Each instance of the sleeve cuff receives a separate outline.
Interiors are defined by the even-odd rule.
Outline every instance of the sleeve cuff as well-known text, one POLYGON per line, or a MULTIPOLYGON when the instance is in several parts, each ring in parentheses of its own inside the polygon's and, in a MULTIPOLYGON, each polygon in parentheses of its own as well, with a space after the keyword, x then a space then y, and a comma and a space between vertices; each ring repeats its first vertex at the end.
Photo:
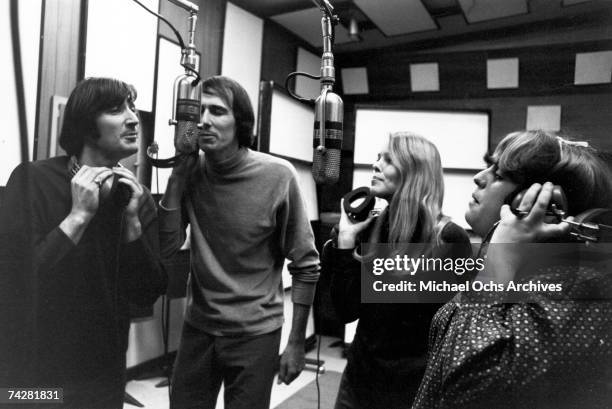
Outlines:
POLYGON ((48 237, 48 241, 52 242, 56 242, 56 239, 59 244, 59 248, 56 249, 56 251, 63 252, 67 252, 73 249, 76 245, 70 238, 61 228, 58 227, 51 231, 48 237))

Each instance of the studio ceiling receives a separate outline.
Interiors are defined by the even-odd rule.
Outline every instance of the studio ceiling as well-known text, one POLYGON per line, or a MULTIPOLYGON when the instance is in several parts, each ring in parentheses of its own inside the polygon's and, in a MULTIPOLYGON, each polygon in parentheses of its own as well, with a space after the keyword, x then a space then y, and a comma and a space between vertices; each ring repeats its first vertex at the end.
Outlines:
MULTIPOLYGON (((330 0, 341 23, 336 27, 335 52, 346 52, 423 42, 444 44, 446 40, 460 36, 476 38, 501 30, 515 29, 528 25, 534 26, 540 23, 568 25, 594 20, 601 22, 604 18, 612 16, 612 0, 330 0)), ((263 18, 269 18, 297 35, 318 49, 321 45, 320 11, 313 0, 230 0, 235 4, 263 18)))

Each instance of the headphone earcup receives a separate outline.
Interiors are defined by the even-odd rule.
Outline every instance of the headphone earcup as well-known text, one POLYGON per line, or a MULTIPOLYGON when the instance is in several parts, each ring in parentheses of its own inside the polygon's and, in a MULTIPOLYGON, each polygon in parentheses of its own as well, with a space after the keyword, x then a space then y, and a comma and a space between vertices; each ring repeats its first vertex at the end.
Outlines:
POLYGON ((102 205, 111 204, 118 208, 122 209, 128 204, 131 197, 131 189, 127 186, 119 182, 119 176, 112 174, 104 180, 100 189, 100 200, 102 205))
MULTIPOLYGON (((548 208, 549 212, 553 210, 553 204, 556 211, 561 211, 564 213, 566 213, 568 209, 568 202, 565 194, 561 186, 554 184, 551 197, 548 208)), ((526 188, 519 191, 513 193, 505 200, 507 205, 508 203, 513 210, 517 210, 526 192, 526 188)))
POLYGON ((366 219, 369 213, 375 206, 375 196, 371 195, 369 187, 361 187, 348 192, 343 198, 343 205, 345 213, 351 218, 356 221, 362 221, 366 219), (353 204, 359 200, 357 199, 364 199, 357 205, 353 204))

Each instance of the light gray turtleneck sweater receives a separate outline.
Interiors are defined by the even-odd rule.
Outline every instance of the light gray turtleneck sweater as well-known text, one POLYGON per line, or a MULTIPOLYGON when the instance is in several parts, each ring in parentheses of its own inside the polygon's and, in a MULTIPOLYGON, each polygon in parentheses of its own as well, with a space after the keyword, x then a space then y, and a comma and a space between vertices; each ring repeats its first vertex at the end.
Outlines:
POLYGON ((200 169, 191 178, 183 210, 160 210, 160 235, 163 256, 169 256, 181 246, 185 238, 183 217, 187 217, 191 230, 191 272, 187 293, 187 322, 208 333, 219 336, 264 334, 281 327, 283 322, 283 287, 281 275, 285 259, 289 259, 288 269, 292 276, 292 302, 311 305, 319 272, 319 258, 314 243, 314 238, 297 181, 295 170, 288 161, 244 148, 223 163, 215 164, 200 157, 200 169))

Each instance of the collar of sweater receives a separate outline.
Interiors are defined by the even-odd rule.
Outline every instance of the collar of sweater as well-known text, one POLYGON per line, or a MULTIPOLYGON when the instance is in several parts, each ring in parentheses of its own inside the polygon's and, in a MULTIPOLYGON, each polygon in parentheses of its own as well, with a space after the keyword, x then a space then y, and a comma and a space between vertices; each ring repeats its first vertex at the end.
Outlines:
POLYGON ((245 159, 248 154, 249 150, 248 148, 239 148, 235 154, 228 158, 220 162, 213 162, 213 161, 204 159, 204 163, 205 169, 207 173, 212 173, 220 175, 223 175, 234 170, 243 163, 245 159))

